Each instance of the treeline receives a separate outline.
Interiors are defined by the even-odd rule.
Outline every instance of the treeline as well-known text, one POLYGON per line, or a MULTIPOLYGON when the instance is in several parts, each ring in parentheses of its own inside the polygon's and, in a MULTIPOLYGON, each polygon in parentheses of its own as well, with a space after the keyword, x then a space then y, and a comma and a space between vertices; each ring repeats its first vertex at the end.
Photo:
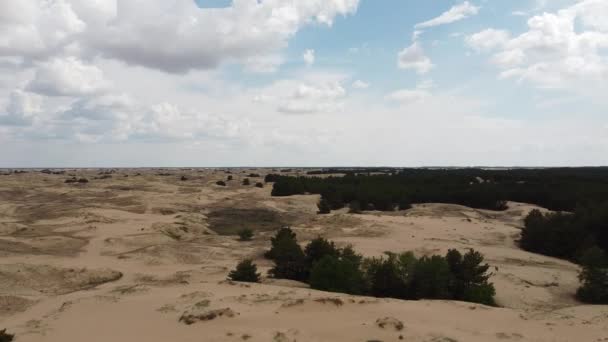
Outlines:
POLYGON ((500 210, 506 209, 506 201, 515 201, 535 204, 556 211, 572 211, 578 206, 601 201, 608 197, 608 168, 553 168, 551 169, 522 169, 500 170, 470 169, 445 169, 441 170, 421 169, 406 169, 390 174, 375 175, 347 174, 342 177, 304 177, 286 176, 271 174, 266 176, 266 182, 274 182, 272 196, 288 196, 298 194, 320 194, 332 209, 342 208, 354 201, 364 210, 378 210, 385 211, 408 207, 410 203, 453 203, 481 209, 500 210))
POLYGON ((395 173, 399 169, 376 167, 377 168, 371 167, 373 168, 330 168, 318 170, 307 171, 306 174, 309 175, 314 175, 335 174, 358 174, 381 173, 395 173))
MULTIPOLYGON (((384 258, 364 258, 351 247, 337 248, 334 243, 322 238, 314 239, 302 249, 298 243, 294 232, 289 228, 281 228, 271 240, 271 249, 264 255, 275 262, 275 266, 268 273, 275 278, 291 279, 306 282, 314 289, 352 294, 415 300, 420 299, 442 299, 459 300, 494 305, 495 288, 488 281, 490 276, 489 265, 483 263, 484 257, 479 253, 470 249, 465 255, 456 250, 450 250, 446 256, 437 255, 418 258, 411 252, 399 254, 388 253, 384 258)), ((252 267, 248 264, 241 267, 252 267)))
POLYGON ((580 275, 581 285, 576 295, 584 302, 608 304, 608 259, 607 255, 608 249, 608 202, 594 203, 578 207, 573 213, 566 213, 560 212, 543 214, 538 210, 534 210, 526 217, 524 227, 521 234, 520 246, 524 249, 532 252, 570 260, 581 264, 583 270, 580 275))

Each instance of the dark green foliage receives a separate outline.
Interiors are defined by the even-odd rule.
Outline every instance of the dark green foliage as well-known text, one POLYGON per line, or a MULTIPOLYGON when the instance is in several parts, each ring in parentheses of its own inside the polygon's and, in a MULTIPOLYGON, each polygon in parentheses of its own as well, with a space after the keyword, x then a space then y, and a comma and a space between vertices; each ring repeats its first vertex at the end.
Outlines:
POLYGON ((230 176, 227 176, 227 181, 232 181, 233 180, 233 176, 232 175, 228 175, 230 176))
POLYGON ((244 180, 243 178, 242 185, 247 186, 251 185, 250 184, 250 180, 247 178, 245 178, 244 180))
POLYGON ((449 290, 449 286, 451 277, 450 269, 446 260, 441 256, 436 255, 429 257, 422 257, 416 262, 410 282, 410 295, 415 299, 448 299, 453 297, 449 290))
POLYGON ((265 256, 275 261, 275 265, 269 272, 270 275, 276 278, 282 278, 302 281, 307 279, 308 271, 305 261, 305 255, 297 241, 295 233, 289 228, 281 228, 271 240, 272 247, 271 250, 266 253, 265 256))
POLYGON ((321 259, 326 256, 339 257, 340 253, 339 249, 335 246, 334 242, 333 242, 320 237, 313 239, 304 249, 306 265, 308 268, 312 268, 315 263, 321 259))
POLYGON ((397 256, 393 254, 389 254, 388 258, 369 259, 364 262, 364 269, 369 288, 369 293, 373 296, 377 297, 408 298, 408 284, 406 283, 410 280, 400 273, 397 256))
POLYGON ((223 181, 218 181, 217 180, 216 185, 221 186, 226 186, 226 183, 223 181))
POLYGON ((258 178, 261 176, 258 174, 254 173, 250 173, 248 176, 248 177, 253 178, 258 178))
POLYGON ((464 256, 456 250, 449 250, 446 256, 446 260, 452 276, 449 283, 449 290, 453 299, 480 303, 488 305, 494 305, 494 300, 495 290, 492 284, 488 282, 490 276, 488 264, 482 264, 483 260, 483 256, 478 252, 471 249, 464 256))
POLYGON ((405 299, 453 299, 493 305, 495 292, 493 285, 487 281, 489 265, 483 263, 483 255, 470 249, 464 256, 455 250, 450 250, 445 257, 437 255, 418 259, 410 252, 400 254, 388 253, 385 257, 379 258, 364 259, 349 246, 342 249, 337 248, 333 242, 320 237, 313 240, 308 244, 303 252, 298 243, 294 232, 288 228, 283 228, 271 239, 272 249, 265 255, 275 261, 275 266, 269 273, 276 278, 284 278, 309 282, 311 288, 320 290, 405 299))
POLYGON ((454 203, 476 208, 499 210, 506 209, 506 200, 536 204, 552 210, 573 210, 579 205, 604 201, 608 196, 608 173, 605 168, 570 168, 490 170, 469 168, 471 169, 446 169, 442 170, 420 169, 393 170, 393 173, 373 174, 356 173, 356 170, 333 170, 329 173, 344 173, 344 177, 301 177, 274 175, 267 175, 265 180, 274 182, 272 196, 286 196, 305 193, 320 194, 329 201, 330 208, 337 209, 357 200, 364 210, 392 210, 396 207, 407 208, 409 203, 454 203), (477 177, 484 180, 480 182, 477 177))
POLYGON ((582 266, 582 270, 579 276, 581 282, 581 286, 577 291, 577 297, 584 302, 598 304, 608 304, 608 258, 603 250, 598 247, 592 247, 584 253, 580 260, 582 266))
POLYGON ((309 283, 311 288, 325 291, 346 293, 351 294, 363 294, 365 290, 364 276, 358 264, 354 259, 328 254, 315 263, 310 272, 309 283))
POLYGON ((264 184, 260 182, 258 182, 254 185, 259 188, 264 188, 264 184))
POLYGON ((259 282, 260 279, 260 275, 257 271, 257 266, 249 259, 247 259, 242 261, 237 265, 236 269, 229 273, 229 279, 234 281, 247 282, 259 282))
POLYGON ((0 342, 10 342, 14 340, 14 334, 10 334, 6 332, 6 329, 2 329, 1 331, 0 329, 0 342))
POLYGON ((329 206, 329 202, 325 199, 321 199, 318 203, 317 205, 318 209, 318 214, 329 214, 331 211, 331 207, 329 206))
POLYGON ((238 234, 239 236, 240 241, 251 241, 253 237, 254 233, 252 229, 246 228, 239 230, 238 234))
POLYGON ((608 248, 608 202, 603 203, 591 203, 577 207, 574 213, 551 213, 544 215, 538 210, 531 211, 525 220, 525 226, 522 230, 520 244, 523 249, 537 253, 577 261, 584 252, 595 245, 606 252, 608 248))
POLYGON ((349 213, 358 214, 362 212, 361 206, 359 202, 355 200, 355 201, 350 202, 349 207, 349 213))

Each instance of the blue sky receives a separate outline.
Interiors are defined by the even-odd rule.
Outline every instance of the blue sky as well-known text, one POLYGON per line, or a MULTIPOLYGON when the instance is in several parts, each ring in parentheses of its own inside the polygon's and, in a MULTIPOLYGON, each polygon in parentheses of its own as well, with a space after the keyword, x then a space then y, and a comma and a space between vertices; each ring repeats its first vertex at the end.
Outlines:
POLYGON ((606 118, 608 81, 608 2, 600 0, 427 1, 417 0, 196 0, 147 0, 83 2, 72 0, 6 0, 0 9, 0 66, 0 166, 187 166, 248 165, 604 165, 608 160, 608 122, 606 118))

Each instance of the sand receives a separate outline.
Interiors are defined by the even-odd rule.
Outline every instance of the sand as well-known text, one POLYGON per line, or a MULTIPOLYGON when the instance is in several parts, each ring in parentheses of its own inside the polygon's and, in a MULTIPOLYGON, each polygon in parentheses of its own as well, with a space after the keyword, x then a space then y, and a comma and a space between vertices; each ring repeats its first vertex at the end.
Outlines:
MULTIPOLYGON (((233 179, 225 188, 214 184, 228 175, 220 170, 189 170, 121 169, 108 174, 95 170, 68 170, 62 175, 34 172, 0 176, 0 328, 16 334, 16 341, 116 341, 447 341, 608 341, 608 306, 581 305, 573 296, 578 284, 578 267, 570 262, 521 251, 516 244, 524 217, 535 206, 511 202, 507 211, 498 213, 445 204, 416 205, 412 210, 388 213, 349 214, 344 210, 321 216, 315 214, 318 195, 271 198, 271 187, 241 186, 242 180, 249 173, 265 174, 272 171, 262 169, 232 170, 233 179), (450 248, 481 250, 492 269, 499 308, 453 301, 406 301, 352 296, 311 290, 303 283, 265 278, 261 284, 248 284, 226 281, 227 273, 243 258, 253 258, 264 275, 272 264, 261 256, 268 247, 273 226, 292 225, 302 243, 319 235, 335 240, 340 246, 350 244, 367 256, 411 250, 419 255, 445 252, 450 248), (233 232, 240 221, 257 230, 253 242, 239 242, 233 232), (63 182, 71 176, 88 178, 89 184, 67 184, 63 182)), ((251 178, 252 185, 261 179, 251 178)))

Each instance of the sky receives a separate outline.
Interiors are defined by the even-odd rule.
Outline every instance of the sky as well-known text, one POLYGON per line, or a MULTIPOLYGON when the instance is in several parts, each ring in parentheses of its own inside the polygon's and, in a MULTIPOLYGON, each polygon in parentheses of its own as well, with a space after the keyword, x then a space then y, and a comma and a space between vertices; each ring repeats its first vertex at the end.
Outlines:
POLYGON ((0 167, 146 167, 285 166, 589 166, 608 165, 608 0, 595 0, 127 0, 1 0, 0 5, 0 167))

